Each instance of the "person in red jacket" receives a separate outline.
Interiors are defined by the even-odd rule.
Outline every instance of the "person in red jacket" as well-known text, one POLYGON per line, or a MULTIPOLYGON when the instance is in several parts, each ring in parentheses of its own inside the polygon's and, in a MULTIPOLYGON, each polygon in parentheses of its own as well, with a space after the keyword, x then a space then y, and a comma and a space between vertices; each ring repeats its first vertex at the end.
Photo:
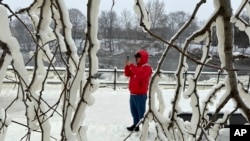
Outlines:
POLYGON ((137 126, 137 125, 144 115, 146 107, 147 94, 149 83, 151 76, 152 72, 152 68, 148 63, 149 54, 144 50, 140 50, 135 54, 136 64, 137 65, 134 64, 129 60, 126 61, 126 64, 124 70, 125 76, 129 77, 129 83, 128 85, 130 93, 130 102, 129 100, 131 114, 133 118, 133 125, 129 127, 127 127, 127 130, 132 131, 139 131, 139 126, 137 126))

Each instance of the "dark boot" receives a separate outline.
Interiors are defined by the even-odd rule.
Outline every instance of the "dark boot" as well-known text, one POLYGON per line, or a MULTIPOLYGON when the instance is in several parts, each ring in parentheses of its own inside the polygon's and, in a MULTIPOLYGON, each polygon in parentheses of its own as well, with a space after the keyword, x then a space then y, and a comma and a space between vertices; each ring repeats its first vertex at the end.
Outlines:
POLYGON ((129 131, 134 131, 138 132, 139 130, 139 125, 137 128, 136 125, 131 125, 133 126, 127 127, 128 132, 129 131))

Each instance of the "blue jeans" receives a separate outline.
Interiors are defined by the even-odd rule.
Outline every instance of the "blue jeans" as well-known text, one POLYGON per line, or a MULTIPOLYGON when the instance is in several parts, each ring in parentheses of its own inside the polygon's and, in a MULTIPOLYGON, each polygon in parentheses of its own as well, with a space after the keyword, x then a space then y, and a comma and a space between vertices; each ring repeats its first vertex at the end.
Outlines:
POLYGON ((139 122, 143 117, 145 112, 146 106, 147 95, 146 94, 142 94, 138 95, 131 94, 130 97, 130 109, 133 119, 133 125, 137 125, 138 122, 139 124, 139 122))

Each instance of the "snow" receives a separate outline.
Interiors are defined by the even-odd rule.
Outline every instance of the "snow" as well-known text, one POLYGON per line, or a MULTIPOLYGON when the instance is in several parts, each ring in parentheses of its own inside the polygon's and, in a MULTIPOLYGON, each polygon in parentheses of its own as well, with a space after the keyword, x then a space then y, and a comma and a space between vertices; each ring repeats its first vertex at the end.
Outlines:
MULTIPOLYGON (((0 103, 0 120, 7 119, 4 126, 0 124, 1 129, 0 138, 2 140, 4 135, 7 141, 18 140, 24 140, 29 137, 32 140, 60 140, 61 134, 69 140, 76 140, 76 138, 88 138, 89 141, 99 141, 136 140, 140 138, 149 140, 153 140, 156 135, 156 131, 163 130, 157 122, 155 126, 151 121, 156 117, 164 124, 169 124, 169 119, 163 117, 171 117, 171 120, 176 121, 176 125, 180 127, 180 133, 186 132, 186 126, 192 128, 187 132, 195 134, 200 132, 198 128, 200 109, 196 106, 206 107, 202 110, 207 110, 213 113, 219 104, 225 100, 231 91, 228 83, 230 79, 226 79, 226 90, 222 90, 216 93, 216 99, 212 99, 211 91, 216 89, 200 90, 195 91, 195 84, 199 77, 201 66, 197 67, 194 78, 188 75, 189 87, 184 96, 182 90, 184 79, 177 74, 182 74, 189 69, 184 56, 180 56, 180 61, 176 73, 177 89, 166 89, 158 87, 159 78, 155 77, 152 81, 152 87, 150 87, 152 97, 149 102, 154 106, 149 109, 153 111, 145 118, 144 124, 149 124, 149 126, 143 126, 143 131, 149 131, 149 134, 144 134, 141 137, 141 132, 131 134, 126 130, 126 126, 130 126, 132 121, 129 109, 129 91, 126 89, 121 89, 114 90, 110 88, 98 88, 99 83, 92 76, 97 72, 98 66, 98 59, 96 55, 100 45, 97 35, 98 29, 98 13, 100 0, 89 2, 91 7, 89 21, 91 26, 87 32, 90 35, 88 52, 90 65, 89 72, 89 79, 85 79, 85 58, 87 54, 83 54, 79 64, 79 58, 77 54, 76 46, 71 36, 71 31, 72 25, 69 20, 69 16, 64 1, 47 1, 37 0, 31 6, 29 13, 37 29, 36 34, 39 35, 38 44, 45 52, 40 49, 37 53, 36 60, 37 68, 30 83, 29 78, 19 51, 19 45, 16 39, 11 36, 9 26, 9 21, 5 7, 0 6, 0 14, 3 18, 1 27, 3 32, 0 35, 0 40, 7 44, 10 50, 12 56, 7 56, 7 63, 13 58, 13 66, 17 68, 18 72, 22 78, 20 87, 9 85, 1 84, 0 103), (64 91, 60 91, 61 85, 48 85, 43 89, 42 83, 45 79, 46 69, 43 64, 43 60, 51 60, 53 56, 48 46, 43 44, 55 38, 55 35, 59 40, 62 51, 68 51, 68 57, 64 63, 68 65, 65 78, 64 91), (181 119, 177 117, 177 112, 187 112, 193 114, 190 125, 188 122, 184 125, 181 119), (59 105, 56 112, 50 109, 45 112, 49 107, 54 107, 60 98, 62 93, 65 98, 64 105, 59 105), (21 96, 21 88, 25 89, 25 96, 32 96, 32 100, 26 101, 18 96, 21 96), (55 32, 48 28, 51 23, 52 19, 56 22, 55 32), (43 131, 36 131, 38 128, 37 121, 42 127, 43 131), (34 115, 45 113, 37 119, 33 119, 34 115), (206 105, 203 101, 209 98, 210 105, 206 105), (52 3, 56 7, 49 10, 52 3), (77 70, 80 65, 82 69, 77 70), (75 100, 78 98, 82 99, 79 101, 75 100), (39 13, 41 7, 42 13, 39 13), (19 91, 20 95, 16 95, 19 91), (44 99, 44 103, 40 98, 44 99), (84 89, 79 88, 84 87, 84 89)), ((225 57, 224 48, 225 41, 224 22, 221 15, 216 19, 219 50, 220 57, 223 68, 225 65, 225 57)), ((150 28, 150 19, 145 8, 142 0, 135 0, 135 12, 142 23, 145 30, 150 28)), ((225 113, 230 113, 236 107, 235 103, 231 99, 221 111, 225 113)), ((228 140, 228 130, 223 129, 224 134, 220 135, 221 140, 228 140)), ((220 6, 220 1, 214 0, 216 12, 220 6)), ((164 129, 169 140, 173 140, 171 134, 168 130, 164 129)), ((5 74, 8 64, 4 65, 4 69, 0 72, 5 74)), ((243 24, 237 21, 237 25, 244 30, 243 24)), ((178 31, 171 42, 175 40, 180 35, 178 31)), ((242 89, 240 94, 249 99, 242 89)), ((206 62, 206 56, 202 56, 201 62, 206 62)), ((216 136, 217 132, 212 131, 212 135, 216 136)), ((180 136, 174 131, 177 136, 177 141, 180 136)), ((161 139, 168 140, 162 136, 161 139)), ((0 80, 5 79, 1 76, 0 80)), ((207 51, 204 50, 203 55, 207 51)), ((209 139, 213 136, 209 135, 209 139)), ((161 58, 162 62, 165 59, 161 58)))
MULTIPOLYGON (((132 125, 132 120, 130 115, 129 106, 129 93, 128 89, 119 88, 115 91, 111 88, 98 88, 93 94, 95 101, 93 105, 88 107, 85 114, 85 119, 82 125, 87 125, 86 129, 86 133, 88 141, 119 141, 124 140, 128 135, 129 137, 130 132, 126 131, 126 127, 132 125)), ((20 140, 27 132, 27 128, 19 124, 12 122, 9 126, 6 136, 6 141, 20 140)), ((26 123, 25 116, 25 108, 21 101, 16 101, 14 105, 7 111, 12 120, 20 122, 24 124, 26 123)), ((16 92, 10 84, 4 84, 2 91, 0 95, 0 106, 6 108, 15 97, 16 92)), ((60 94, 58 90, 59 85, 47 85, 43 94, 43 98, 51 105, 55 104, 60 94)), ((55 141, 60 139, 61 118, 58 114, 54 114, 50 120, 51 128, 51 133, 52 141, 55 140, 55 141)), ((165 115, 167 115, 171 109, 171 100, 174 95, 174 89, 167 89, 161 88, 166 107, 165 111, 165 115)), ((190 112, 191 108, 188 100, 181 98, 180 106, 183 112, 190 112)), ((229 129, 225 128, 220 131, 219 140, 229 140, 229 129)), ((149 131, 148 140, 151 141, 156 133, 153 123, 149 123, 149 131)), ((131 141, 138 140, 140 136, 141 132, 137 132, 132 134, 126 141, 131 141)), ((198 90, 201 101, 205 99, 209 89, 198 90)), ((32 141, 38 140, 40 137, 40 133, 33 131, 31 137, 32 141)), ((229 102, 224 110, 233 108, 234 106, 233 102, 229 102)), ((221 97, 225 90, 220 91, 216 97, 221 97)), ((212 111, 216 108, 214 106, 210 106, 208 110, 212 111)))
POLYGON ((225 45, 224 47, 225 39, 225 31, 223 30, 224 28, 224 23, 223 18, 222 16, 218 16, 218 18, 216 20, 216 27, 218 27, 218 30, 216 30, 217 35, 218 39, 218 50, 220 58, 221 64, 221 68, 225 67, 225 55, 224 51, 225 45))
POLYGON ((144 4, 145 3, 141 0, 135 0, 134 9, 135 12, 140 19, 140 21, 144 24, 146 29, 150 29, 151 25, 151 21, 150 20, 149 15, 146 10, 144 4))
MULTIPOLYGON (((20 52, 19 51, 20 46, 17 40, 11 35, 11 31, 10 30, 8 16, 6 8, 4 6, 0 6, 0 18, 1 16, 0 25, 0 41, 6 43, 9 49, 9 51, 11 55, 8 54, 6 58, 6 62, 4 62, 4 64, 3 68, 0 69, 4 70, 8 66, 12 58, 13 60, 13 66, 16 67, 17 70, 21 76, 24 80, 27 85, 27 83, 28 81, 25 76, 27 76, 26 71, 24 68, 24 62, 22 58, 23 58, 20 52)), ((1 77, 1 79, 0 82, 2 79, 1 77)))

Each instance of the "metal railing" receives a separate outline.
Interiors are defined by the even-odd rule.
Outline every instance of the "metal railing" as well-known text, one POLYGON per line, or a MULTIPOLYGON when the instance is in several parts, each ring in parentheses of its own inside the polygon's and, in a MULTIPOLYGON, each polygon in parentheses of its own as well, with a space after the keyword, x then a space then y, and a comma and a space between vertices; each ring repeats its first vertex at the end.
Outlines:
MULTIPOLYGON (((128 81, 128 77, 127 79, 124 75, 124 70, 122 69, 117 69, 116 67, 113 69, 98 69, 98 73, 94 76, 98 79, 100 83, 100 87, 112 87, 115 91, 119 86, 122 87, 127 87, 128 81)), ((220 82, 223 82, 224 79, 227 74, 222 73, 219 71, 217 72, 202 72, 199 80, 198 81, 197 86, 202 87, 211 87, 216 84, 220 82)), ((175 76, 175 72, 173 71, 162 71, 165 77, 163 80, 159 82, 159 85, 167 87, 173 87, 176 85, 175 76)), ((241 75, 239 76, 240 81, 241 81, 246 89, 249 90, 250 82, 250 74, 248 73, 249 74, 241 75)), ((57 74, 54 74, 54 78, 52 75, 52 79, 48 78, 47 83, 50 84, 59 84, 63 83, 59 79, 55 78, 57 74)), ((184 88, 189 85, 188 84, 186 80, 186 79, 188 75, 192 75, 196 72, 186 72, 183 74, 184 82, 184 88)), ((54 69, 50 69, 50 73, 52 74, 56 71, 63 74, 66 68, 56 67, 54 71, 54 69)), ((7 76, 3 82, 4 84, 9 83, 16 83, 19 81, 12 79, 8 78, 8 74, 7 76)), ((34 68, 29 66, 25 68, 29 71, 32 72, 34 68)), ((8 67, 8 71, 13 71, 12 67, 8 67)), ((84 71, 88 72, 88 68, 84 71)))

